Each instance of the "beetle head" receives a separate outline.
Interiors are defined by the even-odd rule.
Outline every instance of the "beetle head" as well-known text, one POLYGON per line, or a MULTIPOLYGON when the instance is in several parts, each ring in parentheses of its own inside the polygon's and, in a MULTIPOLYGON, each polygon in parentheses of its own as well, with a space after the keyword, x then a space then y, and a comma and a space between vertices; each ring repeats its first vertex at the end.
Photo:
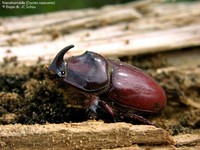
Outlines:
POLYGON ((56 74, 60 77, 64 77, 67 76, 67 63, 68 62, 64 61, 64 56, 66 52, 70 49, 74 47, 74 45, 70 45, 66 47, 61 50, 55 57, 48 69, 52 72, 56 74))

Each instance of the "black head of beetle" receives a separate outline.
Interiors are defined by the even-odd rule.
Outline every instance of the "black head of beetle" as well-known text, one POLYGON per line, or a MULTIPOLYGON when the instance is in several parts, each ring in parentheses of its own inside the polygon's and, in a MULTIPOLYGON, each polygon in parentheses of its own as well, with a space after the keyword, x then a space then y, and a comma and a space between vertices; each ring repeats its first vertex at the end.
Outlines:
POLYGON ((67 83, 85 91, 87 91, 94 92, 104 88, 109 85, 110 80, 109 76, 108 67, 108 63, 106 59, 100 55, 99 54, 87 51, 83 54, 78 56, 74 56, 69 58, 65 60, 63 59, 66 52, 70 49, 74 47, 73 45, 69 45, 63 49, 57 54, 52 63, 49 67, 49 70, 55 74, 59 77, 63 79, 63 82, 67 83))
POLYGON ((66 47, 61 50, 56 56, 51 64, 48 69, 59 76, 60 77, 65 77, 67 74, 66 75, 67 71, 67 67, 66 69, 67 65, 67 62, 63 60, 64 58, 65 53, 70 49, 74 47, 74 45, 70 45, 66 47))

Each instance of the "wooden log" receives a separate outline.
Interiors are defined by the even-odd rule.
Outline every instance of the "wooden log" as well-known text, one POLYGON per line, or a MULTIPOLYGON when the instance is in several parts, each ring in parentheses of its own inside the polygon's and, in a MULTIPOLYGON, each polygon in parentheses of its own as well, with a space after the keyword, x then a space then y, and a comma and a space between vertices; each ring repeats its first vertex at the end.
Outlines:
MULTIPOLYGON (((133 55, 151 53, 170 50, 178 49, 186 47, 195 46, 200 46, 200 25, 192 25, 194 26, 184 27, 180 28, 154 32, 148 33, 143 33, 135 35, 129 35, 117 37, 112 39, 108 40, 101 39, 96 41, 91 41, 88 43, 77 43, 77 47, 70 51, 69 50, 68 56, 73 55, 81 54, 87 50, 94 51, 108 57, 113 56, 133 55)), ((4 57, 11 57, 16 56, 20 63, 27 64, 32 64, 37 61, 40 56, 46 61, 52 59, 56 55, 58 51, 64 47, 69 44, 76 44, 76 42, 57 41, 53 42, 46 42, 15 47, 0 47, 0 62, 2 62, 4 57), (8 49, 11 52, 7 53, 8 49)))
POLYGON ((38 148, 43 149, 52 148, 56 149, 60 148, 75 149, 89 149, 113 148, 125 146, 130 146, 134 144, 148 144, 152 145, 156 144, 173 144, 173 141, 170 135, 164 130, 153 126, 141 125, 133 125, 125 123, 112 123, 108 124, 101 122, 85 122, 83 123, 72 123, 58 124, 36 125, 3 125, 5 126, 0 125, 0 147, 15 148, 38 148))
POLYGON ((132 15, 134 15, 134 18, 138 18, 138 14, 140 16, 135 10, 136 7, 136 9, 140 9, 154 3, 158 1, 159 0, 142 0, 138 2, 132 2, 127 4, 121 5, 121 4, 113 6, 106 6, 99 9, 90 9, 92 8, 81 10, 77 10, 63 11, 51 13, 35 15, 31 16, 20 17, 20 21, 18 20, 19 18, 17 17, 8 18, 4 19, 0 18, 1 24, 0 29, 0 33, 9 33, 9 34, 18 32, 22 32, 33 29, 39 29, 48 26, 59 25, 63 26, 64 23, 66 27, 66 25, 69 24, 68 29, 73 28, 76 26, 81 28, 88 27, 90 27, 85 24, 93 22, 92 24, 97 24, 97 20, 105 22, 107 19, 111 24, 116 22, 116 20, 120 21, 130 17, 132 15), (15 26, 14 26, 10 23, 15 23, 15 26), (128 12, 132 13, 130 14, 126 13, 128 12), (111 15, 107 15, 108 12, 111 15), (114 16, 116 18, 113 18, 113 14, 114 16), (129 8, 128 10, 126 9, 129 8), (123 13, 118 13, 121 12, 123 13))
POLYGON ((139 55, 137 54, 152 53, 162 51, 174 50, 187 47, 200 46, 200 18, 199 2, 186 4, 184 3, 171 4, 159 3, 149 0, 150 1, 132 2, 127 4, 121 5, 108 6, 98 9, 88 9, 82 10, 64 11, 46 14, 37 15, 22 17, 0 18, 0 62, 3 62, 4 57, 17 57, 20 63, 25 64, 32 64, 36 62, 39 57, 43 58, 46 62, 54 57, 57 52, 68 44, 74 44, 77 46, 67 55, 76 55, 82 53, 86 50, 94 51, 106 56, 139 55))

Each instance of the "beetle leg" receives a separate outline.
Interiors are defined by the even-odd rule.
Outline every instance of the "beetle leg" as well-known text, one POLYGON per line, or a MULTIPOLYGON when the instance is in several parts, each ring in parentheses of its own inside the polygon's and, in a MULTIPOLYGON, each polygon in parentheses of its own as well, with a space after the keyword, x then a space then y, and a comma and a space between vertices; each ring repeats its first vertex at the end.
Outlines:
POLYGON ((92 119, 96 119, 97 115, 96 117, 97 112, 96 111, 99 106, 98 107, 99 103, 100 100, 99 99, 99 97, 98 97, 94 95, 90 97, 89 96, 86 102, 86 108, 87 106, 86 113, 88 117, 88 118, 92 119))
POLYGON ((106 102, 101 100, 102 101, 99 101, 102 106, 103 106, 104 110, 114 118, 114 113, 112 109, 106 102))
POLYGON ((95 96, 91 96, 93 97, 89 97, 89 98, 86 103, 86 104, 88 107, 86 111, 91 111, 95 113, 96 113, 96 109, 100 106, 98 106, 100 99, 99 101, 99 97, 95 96))
POLYGON ((125 114, 125 116, 124 114, 122 118, 131 118, 139 121, 144 124, 149 125, 153 125, 150 121, 143 117, 135 114, 125 114))

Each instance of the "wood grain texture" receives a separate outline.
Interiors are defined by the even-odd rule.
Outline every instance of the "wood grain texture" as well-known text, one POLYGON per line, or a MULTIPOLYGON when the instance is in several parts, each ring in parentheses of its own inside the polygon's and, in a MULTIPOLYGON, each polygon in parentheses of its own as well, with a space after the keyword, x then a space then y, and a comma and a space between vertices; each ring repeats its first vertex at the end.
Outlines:
POLYGON ((5 57, 11 57, 16 56, 20 63, 25 64, 32 64, 36 62, 41 57, 45 62, 49 62, 57 53, 62 48, 70 44, 75 44, 75 48, 69 52, 68 56, 80 54, 87 50, 94 51, 106 56, 126 56, 175 50, 188 47, 200 46, 200 10, 198 9, 200 6, 200 2, 188 3, 167 4, 149 0, 149 1, 132 2, 127 4, 121 5, 106 6, 99 9, 92 9, 76 10, 56 12, 52 13, 21 17, 5 18, 0 18, 0 62, 2 62, 5 57))
POLYGON ((91 149, 112 148, 126 146, 130 146, 134 144, 148 144, 152 145, 163 144, 170 144, 174 143, 172 137, 164 130, 153 126, 141 125, 133 125, 125 123, 112 123, 108 124, 101 122, 86 122, 82 123, 74 123, 58 124, 36 125, 8 125, 0 126, 0 135, 1 147, 5 147, 9 148, 13 147, 18 148, 29 148, 27 147, 36 148, 60 148, 81 149, 91 149))

